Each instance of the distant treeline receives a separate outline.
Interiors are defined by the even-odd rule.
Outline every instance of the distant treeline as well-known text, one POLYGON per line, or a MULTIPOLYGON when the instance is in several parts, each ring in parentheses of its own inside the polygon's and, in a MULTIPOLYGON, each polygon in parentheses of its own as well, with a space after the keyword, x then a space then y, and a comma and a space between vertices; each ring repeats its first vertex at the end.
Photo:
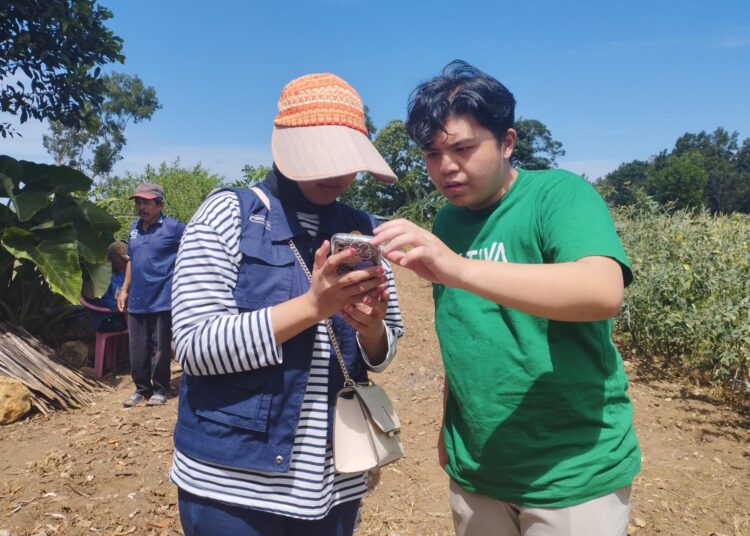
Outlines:
POLYGON ((750 137, 739 143, 737 132, 730 133, 720 126, 713 133, 701 132, 697 134, 687 133, 680 137, 671 151, 664 150, 647 161, 635 160, 621 165, 614 171, 595 183, 596 187, 610 204, 616 206, 624 206, 636 204, 645 194, 660 204, 677 209, 686 208, 705 208, 715 214, 750 213, 750 137))

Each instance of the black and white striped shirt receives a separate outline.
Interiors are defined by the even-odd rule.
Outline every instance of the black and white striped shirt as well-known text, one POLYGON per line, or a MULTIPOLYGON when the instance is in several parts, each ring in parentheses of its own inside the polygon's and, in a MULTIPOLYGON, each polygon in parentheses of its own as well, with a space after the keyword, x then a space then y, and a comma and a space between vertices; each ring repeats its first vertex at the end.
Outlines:
MULTIPOLYGON (((209 197, 194 215, 184 234, 176 262, 172 299, 173 327, 177 358, 186 374, 213 375, 245 371, 282 364, 283 359, 281 347, 276 345, 268 309, 239 313, 233 295, 241 260, 239 245, 241 223, 239 201, 233 192, 223 191, 209 197)), ((334 471, 331 445, 327 439, 328 421, 328 364, 331 348, 325 325, 322 321, 317 327, 309 378, 303 401, 288 473, 269 473, 215 465, 189 457, 175 449, 170 477, 178 487, 195 495, 241 506, 304 519, 318 519, 326 516, 330 509, 338 504, 362 497, 366 491, 365 475, 341 475, 334 471)), ((404 333, 391 268, 384 261, 390 294, 385 320, 389 351, 383 364, 368 367, 375 371, 382 371, 395 355, 397 338, 404 333)), ((313 236, 318 232, 318 215, 298 213, 299 223, 313 236)))

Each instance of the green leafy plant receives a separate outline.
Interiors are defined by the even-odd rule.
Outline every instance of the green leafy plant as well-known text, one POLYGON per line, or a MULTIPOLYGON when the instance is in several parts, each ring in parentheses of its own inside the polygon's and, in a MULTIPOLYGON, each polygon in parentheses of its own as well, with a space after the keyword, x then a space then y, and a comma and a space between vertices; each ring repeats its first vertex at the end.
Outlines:
POLYGON ((119 225, 116 220, 85 197, 92 184, 92 180, 72 168, 16 160, 8 156, 0 156, 0 196, 8 199, 8 204, 0 204, 0 318, 23 326, 38 334, 48 326, 50 315, 58 314, 66 304, 78 303, 80 292, 84 289, 88 295, 99 296, 107 289, 110 277, 110 265, 106 258, 106 247, 119 225))
POLYGON ((407 219, 425 228, 430 228, 435 217, 439 209, 448 202, 436 189, 428 192, 423 192, 423 195, 411 199, 397 210, 394 217, 407 219))
POLYGON ((242 170, 242 178, 240 179, 228 182, 228 186, 234 188, 247 188, 252 187, 263 181, 272 168, 261 165, 257 166, 245 165, 242 170))
POLYGON ((669 364, 676 364, 686 372, 695 369, 705 371, 721 382, 744 381, 748 380, 748 359, 750 351, 750 219, 747 215, 715 216, 708 211, 672 210, 642 200, 637 206, 619 209, 614 213, 619 233, 630 259, 635 278, 634 283, 626 290, 625 303, 617 322, 617 328, 644 356, 657 356, 669 364))

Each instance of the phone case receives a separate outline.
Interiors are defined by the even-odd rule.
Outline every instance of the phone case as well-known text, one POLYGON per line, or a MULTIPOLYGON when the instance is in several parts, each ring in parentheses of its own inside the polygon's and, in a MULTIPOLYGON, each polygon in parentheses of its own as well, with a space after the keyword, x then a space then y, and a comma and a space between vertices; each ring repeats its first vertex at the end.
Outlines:
POLYGON ((375 237, 366 235, 355 234, 337 233, 332 236, 331 241, 332 253, 337 253, 347 248, 351 247, 355 249, 358 258, 355 262, 343 264, 338 266, 339 272, 346 272, 374 266, 379 266, 381 263, 381 250, 379 246, 373 246, 370 241, 375 237))

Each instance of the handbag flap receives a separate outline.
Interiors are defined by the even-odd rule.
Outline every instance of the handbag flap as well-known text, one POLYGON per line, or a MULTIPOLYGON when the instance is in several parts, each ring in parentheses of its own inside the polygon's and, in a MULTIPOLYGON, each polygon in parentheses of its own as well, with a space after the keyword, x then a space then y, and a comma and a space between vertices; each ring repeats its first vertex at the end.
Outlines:
POLYGON ((334 463, 336 471, 340 473, 359 473, 372 469, 378 465, 378 459, 377 452, 370 433, 371 428, 363 405, 358 397, 354 396, 351 389, 344 387, 338 394, 334 413, 333 440, 334 463))
POLYGON ((400 429, 400 422, 391 402, 383 388, 373 383, 368 385, 355 385, 353 388, 363 406, 371 417, 373 422, 385 433, 397 433, 400 429))

